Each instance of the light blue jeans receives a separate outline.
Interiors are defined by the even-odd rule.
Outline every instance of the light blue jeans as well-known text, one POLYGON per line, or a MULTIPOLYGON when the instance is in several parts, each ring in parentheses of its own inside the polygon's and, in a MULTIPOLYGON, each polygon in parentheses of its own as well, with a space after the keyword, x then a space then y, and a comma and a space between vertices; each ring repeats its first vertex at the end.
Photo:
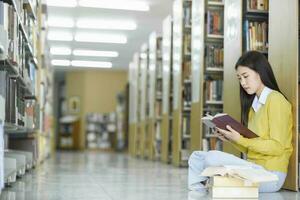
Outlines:
MULTIPOLYGON (((203 191, 204 185, 200 182, 207 180, 209 177, 200 176, 201 172, 207 167, 211 166, 234 165, 249 166, 255 168, 264 169, 263 167, 254 163, 242 159, 235 156, 231 154, 219 151, 207 151, 209 152, 201 151, 194 151, 191 155, 188 162, 189 163, 188 178, 188 184, 189 190, 196 190, 203 191)), ((281 188, 284 183, 286 177, 286 173, 275 171, 268 171, 278 176, 279 181, 261 183, 259 187, 259 192, 277 192, 281 188)))

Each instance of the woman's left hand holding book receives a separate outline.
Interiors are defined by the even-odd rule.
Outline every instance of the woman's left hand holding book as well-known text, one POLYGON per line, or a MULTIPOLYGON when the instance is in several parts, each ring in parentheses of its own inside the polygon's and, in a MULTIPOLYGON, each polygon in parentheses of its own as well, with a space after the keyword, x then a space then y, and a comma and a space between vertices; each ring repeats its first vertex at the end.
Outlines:
POLYGON ((215 134, 220 140, 225 141, 230 141, 237 142, 240 138, 241 137, 240 133, 239 133, 232 128, 228 125, 226 127, 228 130, 221 129, 216 127, 215 130, 215 134))

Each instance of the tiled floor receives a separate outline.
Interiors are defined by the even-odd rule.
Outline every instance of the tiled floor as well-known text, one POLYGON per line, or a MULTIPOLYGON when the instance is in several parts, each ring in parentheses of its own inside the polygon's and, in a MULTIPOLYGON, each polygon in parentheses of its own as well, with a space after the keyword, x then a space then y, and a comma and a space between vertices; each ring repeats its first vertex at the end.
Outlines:
MULTIPOLYGON (((187 190, 187 168, 176 168, 159 162, 155 162, 132 158, 124 154, 92 152, 80 153, 65 152, 57 154, 56 158, 50 159, 38 168, 27 174, 16 183, 2 192, 0 200, 97 200, 179 200, 187 199, 191 200, 202 199, 209 199, 208 195, 201 198, 199 194, 189 193, 187 190)), ((260 194, 261 199, 271 200, 296 199, 300 199, 299 193, 284 191, 279 193, 267 194, 260 194)))

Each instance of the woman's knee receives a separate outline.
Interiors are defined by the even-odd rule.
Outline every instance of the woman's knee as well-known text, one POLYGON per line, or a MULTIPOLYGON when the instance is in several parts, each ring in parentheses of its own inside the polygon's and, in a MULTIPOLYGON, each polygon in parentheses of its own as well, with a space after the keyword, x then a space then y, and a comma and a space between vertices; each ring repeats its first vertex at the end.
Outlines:
POLYGON ((222 153, 224 153, 216 150, 211 150, 213 151, 208 151, 206 156, 205 159, 205 165, 208 166, 215 166, 220 164, 219 161, 222 156, 222 153))
POLYGON ((194 151, 190 156, 188 162, 189 166, 193 166, 192 165, 198 164, 204 161, 205 157, 205 153, 206 153, 208 152, 198 151, 194 151))

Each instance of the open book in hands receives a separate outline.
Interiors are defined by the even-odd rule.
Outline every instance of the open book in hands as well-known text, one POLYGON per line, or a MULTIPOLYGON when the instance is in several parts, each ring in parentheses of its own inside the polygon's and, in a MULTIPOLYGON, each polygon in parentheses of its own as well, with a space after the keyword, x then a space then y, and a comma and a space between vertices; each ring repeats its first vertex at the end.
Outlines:
POLYGON ((230 126, 244 137, 249 138, 253 138, 258 137, 256 134, 244 126, 239 122, 227 114, 225 113, 219 113, 214 116, 208 115, 202 118, 202 122, 206 125, 211 128, 215 128, 216 127, 222 129, 227 130, 226 125, 228 125, 230 126))

